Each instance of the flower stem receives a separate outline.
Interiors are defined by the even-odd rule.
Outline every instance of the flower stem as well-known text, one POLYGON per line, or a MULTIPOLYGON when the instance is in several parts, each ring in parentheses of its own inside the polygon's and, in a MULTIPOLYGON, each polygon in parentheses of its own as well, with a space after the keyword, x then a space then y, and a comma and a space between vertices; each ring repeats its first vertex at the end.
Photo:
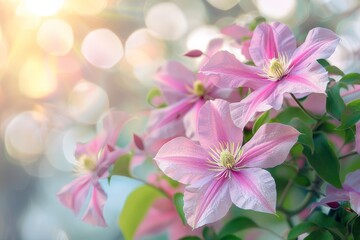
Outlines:
POLYGON ((302 110, 306 115, 313 119, 317 121, 320 120, 320 119, 305 109, 303 105, 300 102, 294 95, 295 94, 290 93, 291 96, 302 110))
POLYGON ((283 191, 279 200, 278 205, 278 206, 282 206, 286 198, 287 194, 289 191, 292 185, 292 180, 289 180, 289 181, 283 191))
POLYGON ((357 154, 359 153, 355 152, 350 152, 350 153, 340 156, 339 159, 343 159, 357 154))

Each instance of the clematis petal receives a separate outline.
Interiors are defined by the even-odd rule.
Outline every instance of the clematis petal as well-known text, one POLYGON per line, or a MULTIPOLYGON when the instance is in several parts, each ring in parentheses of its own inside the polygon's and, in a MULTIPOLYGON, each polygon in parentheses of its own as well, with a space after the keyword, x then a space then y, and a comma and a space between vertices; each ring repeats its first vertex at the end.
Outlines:
POLYGON ((260 76, 262 73, 262 69, 258 68, 252 66, 246 65, 237 60, 234 55, 226 51, 220 51, 213 55, 210 59, 208 63, 200 70, 203 74, 207 75, 211 75, 209 78, 213 83, 219 87, 231 88, 244 87, 248 87, 256 89, 270 82, 260 76))
POLYGON ((186 137, 187 137, 193 140, 197 140, 198 136, 197 137, 196 133, 198 126, 198 121, 199 111, 204 104, 205 102, 205 100, 201 99, 199 99, 194 105, 185 115, 183 119, 184 125, 185 126, 186 126, 185 132, 186 130, 186 137))
POLYGON ((278 165, 284 162, 289 153, 291 148, 297 141, 298 137, 300 133, 294 128, 283 124, 275 123, 271 123, 262 125, 252 138, 252 139, 245 144, 242 149, 243 149, 242 161, 239 162, 239 167, 249 167, 270 168, 278 165))
POLYGON ((252 35, 252 33, 248 28, 235 24, 233 24, 221 29, 221 33, 230 37, 236 40, 241 41, 243 38, 248 37, 252 35))
POLYGON ((62 188, 57 194, 58 197, 61 203, 65 206, 69 208, 76 214, 78 214, 85 202, 90 189, 92 179, 91 175, 86 175, 76 179, 67 185, 62 188))
POLYGON ((325 94, 327 85, 329 81, 327 72, 319 63, 315 62, 305 68, 298 71, 293 71, 285 78, 280 81, 279 87, 281 92, 285 92, 297 94, 321 93, 325 94))
POLYGON ((257 26, 255 30, 251 41, 249 50, 251 57, 254 62, 256 66, 262 67, 272 59, 274 58, 278 58, 280 54, 289 58, 292 56, 296 48, 296 40, 293 34, 289 28, 284 24, 276 22, 271 24, 263 23, 257 26))
POLYGON ((360 193, 360 170, 358 170, 347 174, 345 180, 344 184, 345 186, 343 187, 350 191, 356 191, 360 193))
POLYGON ((182 137, 178 137, 170 141, 162 146, 162 147, 154 158, 157 163, 159 167, 165 174, 174 179, 182 183, 187 184, 196 181, 199 177, 206 176, 208 169, 207 160, 209 157, 208 153, 199 145, 186 138, 182 137))
POLYGON ((106 133, 106 144, 111 146, 112 147, 116 146, 116 143, 119 136, 120 132, 124 126, 125 123, 130 120, 130 116, 127 114, 123 112, 119 111, 112 111, 108 113, 108 115, 103 119, 104 130, 106 133))
POLYGON ((252 168, 250 169, 243 169, 238 172, 234 172, 231 179, 230 188, 230 194, 232 202, 238 207, 240 208, 253 210, 261 212, 272 213, 276 212, 275 208, 276 204, 276 191, 275 182, 270 173, 265 170, 258 168, 252 168))
POLYGON ((324 59, 330 57, 334 52, 340 40, 338 36, 335 33, 328 29, 322 28, 313 28, 308 34, 304 43, 298 48, 296 50, 291 61, 290 67, 293 66, 294 70, 306 68, 309 65, 314 62, 318 59, 324 59))
POLYGON ((356 137, 355 141, 356 145, 356 150, 360 155, 360 123, 359 121, 356 125, 356 134, 355 139, 356 137))
POLYGON ((93 187, 89 204, 83 216, 82 220, 93 225, 104 227, 108 226, 107 225, 103 215, 103 209, 106 202, 107 196, 105 192, 103 190, 99 183, 95 183, 93 187))
POLYGON ((243 129, 248 122, 254 117, 255 113, 269 110, 269 109, 273 108, 278 110, 281 106, 283 101, 283 93, 279 92, 280 89, 276 88, 279 82, 270 82, 272 83, 261 88, 256 90, 246 97, 246 98, 239 102, 230 104, 231 116, 236 126, 243 129))
POLYGON ((101 178, 107 177, 107 174, 110 167, 112 165, 118 160, 120 156, 124 155, 129 153, 130 151, 120 148, 116 146, 114 148, 109 146, 110 145, 106 145, 103 151, 101 156, 98 160, 97 167, 96 166, 97 171, 97 175, 100 179, 101 178))
POLYGON ((311 207, 312 209, 316 207, 321 205, 325 205, 333 203, 337 203, 343 201, 348 201, 350 200, 348 191, 342 189, 338 189, 330 185, 328 185, 326 191, 326 196, 320 200, 321 201, 312 204, 311 207))
POLYGON ((206 176, 205 178, 201 179, 195 183, 185 188, 184 197, 184 210, 185 216, 189 225, 194 228, 197 228, 206 224, 214 222, 224 217, 230 208, 231 204, 232 204, 229 193, 229 183, 226 178, 217 178, 213 176, 206 176))
POLYGON ((350 200, 350 204, 352 209, 359 215, 360 215, 360 193, 356 192, 350 192, 349 194, 350 200))
POLYGON ((166 100, 169 105, 173 104, 182 99, 188 94, 188 87, 192 88, 193 83, 196 79, 196 75, 180 63, 176 61, 169 61, 158 70, 155 77, 156 84, 158 85, 166 100))
POLYGON ((231 120, 229 103, 220 99, 209 101, 200 109, 199 116, 198 128, 199 140, 200 144, 206 149, 209 147, 211 147, 220 142, 233 142, 241 146, 243 139, 243 134, 242 129, 236 127, 232 120, 231 120))

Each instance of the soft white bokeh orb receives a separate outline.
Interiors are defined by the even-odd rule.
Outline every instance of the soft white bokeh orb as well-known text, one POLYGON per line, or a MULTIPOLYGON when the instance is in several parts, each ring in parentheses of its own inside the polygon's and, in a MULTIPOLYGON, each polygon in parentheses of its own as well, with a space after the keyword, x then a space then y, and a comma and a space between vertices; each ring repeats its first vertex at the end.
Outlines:
POLYGON ((99 13, 104 10, 107 6, 108 2, 108 0, 67 0, 65 4, 65 8, 76 13, 77 14, 87 16, 95 15, 99 13))
POLYGON ((296 0, 270 0, 272 1, 266 0, 255 0, 257 6, 261 14, 267 17, 275 19, 284 19, 292 16, 295 12, 297 4, 296 0))
POLYGON ((120 61, 123 56, 124 52, 122 42, 116 34, 110 30, 105 28, 104 28, 94 30, 87 34, 83 42, 81 47, 81 51, 85 58, 93 65, 97 67, 107 69, 112 67, 120 61))
POLYGON ((197 49, 202 51, 206 51, 209 42, 214 39, 220 37, 220 35, 219 31, 216 27, 210 26, 201 26, 191 31, 187 38, 186 45, 188 50, 190 50, 197 49))
POLYGON ((24 0, 23 3, 23 7, 26 12, 40 16, 51 16, 56 14, 62 9, 64 2, 64 0, 24 0))
POLYGON ((44 21, 40 27, 37 34, 37 42, 42 49, 51 54, 57 56, 64 56, 69 52, 73 45, 74 39, 73 31, 70 25, 66 22, 60 19, 49 19, 44 21))
POLYGON ((48 118, 44 115, 38 112, 34 111, 27 111, 19 114, 12 118, 8 124, 5 130, 5 146, 9 155, 17 159, 22 163, 26 164, 35 161, 37 156, 43 153, 46 140, 46 136, 48 131, 48 118))
POLYGON ((98 119, 109 107, 109 101, 108 96, 104 89, 103 89, 97 85, 86 81, 84 81, 77 84, 69 95, 68 103, 68 107, 70 115, 77 121, 83 123, 92 124, 96 123, 98 119))
POLYGON ((232 8, 240 2, 240 0, 207 0, 208 2, 209 3, 214 7, 221 10, 228 10, 232 8))
POLYGON ((182 10, 175 4, 171 2, 163 2, 155 5, 150 8, 146 14, 145 21, 147 27, 158 34, 160 38, 167 40, 177 40, 185 34, 188 28, 188 24, 185 16, 182 10))

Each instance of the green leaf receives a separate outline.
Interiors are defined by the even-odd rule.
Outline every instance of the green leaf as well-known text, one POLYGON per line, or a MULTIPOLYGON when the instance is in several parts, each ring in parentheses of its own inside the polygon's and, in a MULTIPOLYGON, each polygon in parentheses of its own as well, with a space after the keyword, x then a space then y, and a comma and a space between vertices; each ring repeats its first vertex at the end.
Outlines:
POLYGON ((202 239, 196 236, 187 236, 180 239, 181 240, 200 240, 202 239))
POLYGON ((319 228, 316 224, 309 222, 303 222, 296 226, 291 229, 288 235, 288 240, 295 239, 300 235, 304 233, 312 232, 313 231, 319 228))
POLYGON ((151 89, 150 90, 147 95, 146 100, 148 104, 156 108, 162 108, 166 106, 166 104, 165 103, 155 104, 154 101, 155 98, 160 97, 162 96, 161 91, 157 88, 155 87, 151 89))
POLYGON ((353 223, 352 226, 352 233, 354 240, 360 240, 360 217, 357 217, 353 223))
POLYGON ((254 31, 257 26, 263 22, 266 22, 266 19, 262 17, 256 17, 249 25, 249 29, 252 31, 254 31))
POLYGON ((130 177, 129 169, 129 165, 133 155, 131 154, 127 154, 122 156, 115 162, 110 174, 110 178, 114 175, 118 175, 130 177))
POLYGON ((313 137, 314 143, 314 150, 312 153, 310 148, 306 147, 304 149, 304 153, 307 159, 310 164, 321 178, 338 188, 341 188, 342 186, 339 175, 340 168, 339 161, 336 154, 333 149, 329 143, 327 138, 325 134, 321 133, 314 133, 313 137))
POLYGON ((323 59, 318 59, 317 61, 327 70, 329 74, 339 75, 340 76, 344 76, 344 72, 339 69, 338 67, 331 65, 330 64, 327 60, 323 59))
POLYGON ((293 179, 293 182, 297 184, 298 185, 306 187, 308 187, 312 184, 311 183, 310 179, 306 176, 300 173, 293 179))
POLYGON ((346 231, 345 227, 340 223, 335 220, 331 217, 321 212, 317 211, 318 212, 314 212, 308 219, 308 221, 313 223, 323 228, 328 230, 332 233, 336 235, 342 239, 344 239, 344 234, 346 231))
POLYGON ((360 74, 358 73, 350 73, 348 74, 347 74, 340 79, 341 84, 342 83, 349 84, 360 84, 360 74))
POLYGON ((125 203, 122 211, 119 218, 118 224, 123 234, 125 240, 129 240, 133 239, 137 229, 139 225, 145 216, 148 210, 152 205, 155 200, 160 197, 166 196, 161 192, 157 190, 152 187, 145 185, 143 185, 133 191, 128 197, 125 203))
POLYGON ((318 59, 317 62, 323 66, 325 68, 329 66, 330 66, 330 64, 327 60, 323 59, 318 59))
POLYGON ((312 129, 303 121, 297 118, 290 121, 290 125, 296 128, 301 134, 299 135, 298 142, 310 148, 313 153, 314 149, 314 145, 312 133, 312 129))
POLYGON ((355 99, 357 100, 352 101, 346 105, 346 106, 343 112, 342 112, 340 129, 344 129, 348 128, 352 126, 360 120, 360 99, 355 99))
POLYGON ((326 107, 327 112, 332 116, 338 120, 342 119, 341 118, 341 115, 343 111, 345 108, 345 104, 341 96, 340 97, 340 92, 341 84, 338 83, 336 84, 327 90, 326 107))
POLYGON ((305 123, 310 124, 315 124, 316 122, 317 121, 313 119, 306 115, 300 108, 294 107, 289 107, 287 108, 281 112, 273 119, 269 122, 278 122, 282 123, 287 124, 294 118, 298 118, 304 121, 305 123))
POLYGON ((223 237, 219 240, 242 240, 242 239, 234 235, 227 235, 223 237))
POLYGON ((202 233, 205 240, 216 240, 217 238, 217 237, 216 233, 212 227, 210 227, 206 226, 203 230, 203 232, 202 233))
POLYGON ((318 230, 317 230, 309 234, 304 240, 332 240, 334 239, 331 233, 330 232, 325 230, 320 229, 318 230))
POLYGON ((184 203, 183 199, 184 195, 181 193, 176 193, 173 198, 173 202, 178 213, 184 225, 187 223, 186 220, 185 215, 183 209, 184 203))
POLYGON ((232 220, 223 226, 223 227, 219 232, 219 236, 221 237, 238 232, 239 231, 250 228, 257 228, 258 226, 252 219, 245 217, 239 217, 232 220))
POLYGON ((261 126, 267 122, 268 122, 269 118, 269 111, 266 112, 260 115, 260 117, 256 120, 252 129, 252 133, 255 134, 255 133, 261 126))

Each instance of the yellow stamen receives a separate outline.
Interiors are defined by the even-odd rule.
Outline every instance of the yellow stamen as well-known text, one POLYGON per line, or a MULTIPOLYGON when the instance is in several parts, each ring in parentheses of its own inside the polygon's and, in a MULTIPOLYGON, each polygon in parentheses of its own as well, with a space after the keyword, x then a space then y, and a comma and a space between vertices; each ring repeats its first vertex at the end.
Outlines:
POLYGON ((273 78, 279 79, 283 76, 285 69, 284 71, 284 67, 278 59, 272 59, 270 62, 269 69, 270 77, 273 78))
POLYGON ((235 164, 235 159, 232 153, 227 149, 223 150, 220 154, 220 161, 221 165, 225 167, 226 168, 231 169, 235 164))
POLYGON ((196 80, 193 84, 193 93, 198 96, 200 97, 204 95, 205 95, 206 91, 206 90, 203 84, 200 80, 196 80))

